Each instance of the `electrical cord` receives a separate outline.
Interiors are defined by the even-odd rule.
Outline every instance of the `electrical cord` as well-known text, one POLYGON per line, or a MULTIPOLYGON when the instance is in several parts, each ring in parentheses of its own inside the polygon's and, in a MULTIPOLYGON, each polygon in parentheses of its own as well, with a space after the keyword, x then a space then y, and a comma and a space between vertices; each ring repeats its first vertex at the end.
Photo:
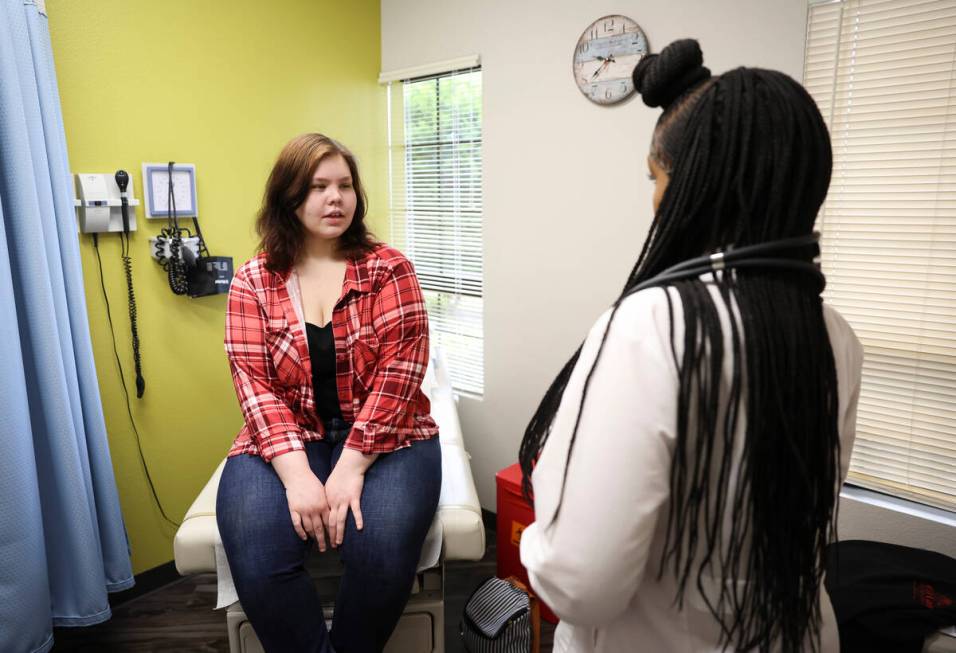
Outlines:
POLYGON ((132 275, 132 263, 130 255, 129 233, 121 233, 121 254, 127 287, 130 324, 135 376, 136 392, 137 398, 142 398, 145 390, 145 381, 142 374, 142 369, 137 320, 137 310, 132 275))
POLYGON ((176 211, 173 181, 174 161, 169 161, 168 166, 168 220, 167 225, 170 256, 166 269, 170 288, 175 295, 185 295, 188 291, 188 282, 186 274, 186 265, 182 253, 182 231, 179 226, 176 211))
MULTIPOLYGON (((181 524, 171 519, 163 508, 148 468, 142 448, 140 436, 131 410, 130 397, 125 381, 125 376, 118 352, 115 333, 108 296, 105 285, 102 261, 98 245, 98 233, 92 233, 93 246, 96 256, 101 288, 106 307, 106 311, 116 363, 120 373, 121 385, 125 396, 127 411, 134 434, 139 458, 144 470, 148 484, 155 502, 163 518, 172 525, 178 528, 181 524)), ((128 242, 124 247, 124 252, 128 251, 128 242)), ((128 257, 124 254, 124 263, 128 257)))
POLYGON ((196 233, 199 241, 198 245, 199 247, 199 252, 200 256, 209 257, 210 255, 209 251, 207 247, 199 225, 198 217, 193 216, 193 222, 196 229, 196 233))
POLYGON ((167 267, 168 263, 165 246, 166 242, 166 231, 163 229, 160 236, 154 240, 154 255, 158 262, 165 271, 167 267))
POLYGON ((209 257, 210 253, 207 246, 197 217, 192 218, 196 233, 197 245, 195 256, 191 250, 186 251, 187 245, 183 240, 194 238, 189 229, 180 225, 176 205, 175 188, 173 180, 175 169, 175 162, 171 161, 168 163, 167 202, 167 224, 155 242, 155 257, 167 274, 169 288, 177 295, 185 295, 190 293, 190 267, 196 265, 196 258, 209 257))
POLYGON ((127 190, 130 179, 128 173, 121 169, 116 171, 114 178, 120 192, 122 224, 121 241, 121 253, 127 286, 132 347, 134 358, 137 398, 142 398, 145 390, 145 381, 142 375, 140 353, 139 349, 140 343, 138 333, 135 298, 132 279, 132 262, 129 255, 130 251, 129 233, 130 229, 129 206, 127 190))
POLYGON ((188 291, 188 285, 185 274, 185 263, 181 255, 182 241, 181 236, 176 232, 169 240, 170 258, 167 264, 167 270, 168 282, 171 290, 177 295, 185 295, 188 291))

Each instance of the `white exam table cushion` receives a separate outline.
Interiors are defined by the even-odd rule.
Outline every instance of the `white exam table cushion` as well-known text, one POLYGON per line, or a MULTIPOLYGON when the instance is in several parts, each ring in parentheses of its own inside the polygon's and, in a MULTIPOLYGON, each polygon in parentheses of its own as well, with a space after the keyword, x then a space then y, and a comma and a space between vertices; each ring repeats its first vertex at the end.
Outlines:
MULTIPOLYGON (((448 390, 434 390, 432 394, 432 414, 439 426, 442 457, 442 487, 436 516, 424 543, 419 570, 436 566, 442 550, 446 560, 478 560, 483 557, 485 548, 485 535, 480 507, 467 453, 464 449, 454 396, 448 390)), ((215 513, 218 486, 225 460, 217 468, 187 512, 174 540, 174 555, 177 569, 181 575, 217 571, 215 548, 219 536, 215 513)))

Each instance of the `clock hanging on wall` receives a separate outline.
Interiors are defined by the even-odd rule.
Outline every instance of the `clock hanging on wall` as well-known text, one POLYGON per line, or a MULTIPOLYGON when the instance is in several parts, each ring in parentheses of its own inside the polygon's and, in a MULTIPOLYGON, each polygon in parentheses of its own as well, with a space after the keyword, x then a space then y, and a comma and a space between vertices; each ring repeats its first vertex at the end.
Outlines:
POLYGON ((598 19, 587 27, 579 39, 575 48, 572 67, 575 80, 579 89, 590 101, 603 105, 615 104, 629 97, 634 91, 632 73, 637 63, 649 50, 647 38, 640 26, 633 19, 620 15, 609 15, 598 19))

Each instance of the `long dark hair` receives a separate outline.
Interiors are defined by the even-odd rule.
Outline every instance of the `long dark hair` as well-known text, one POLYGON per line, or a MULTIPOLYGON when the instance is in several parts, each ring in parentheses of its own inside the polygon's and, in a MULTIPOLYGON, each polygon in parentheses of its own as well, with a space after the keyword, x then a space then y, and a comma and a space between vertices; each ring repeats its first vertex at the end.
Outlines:
MULTIPOLYGON (((821 568, 824 550, 834 533, 839 474, 837 382, 833 354, 824 322, 820 278, 788 270, 741 268, 713 277, 729 313, 731 351, 725 352, 721 319, 707 285, 696 277, 667 284, 680 298, 684 319, 683 343, 671 342, 679 377, 676 441, 671 469, 666 541, 658 573, 673 572, 678 584, 677 604, 681 606, 688 581, 702 590, 705 575, 750 583, 723 583, 716 600, 703 596, 722 629, 722 644, 741 650, 768 651, 778 643, 785 653, 801 651, 809 634, 815 651, 819 645, 821 568), (747 420, 736 488, 729 488, 736 427, 741 414, 747 420), (730 355, 734 367, 730 387, 720 392, 724 355, 730 355)), ((671 176, 641 253, 610 316, 609 330, 618 306, 628 291, 683 260, 728 249, 810 234, 830 181, 832 157, 827 128, 813 100, 797 82, 779 71, 741 68, 711 78, 695 40, 683 40, 643 59, 634 72, 635 86, 648 105, 665 107, 656 129, 650 154, 671 176)), ((542 449, 580 352, 579 348, 554 380, 528 425, 519 451, 526 496, 531 497, 530 475, 542 449)), ((600 359, 600 350, 584 386, 577 417, 585 410, 588 381, 600 359)), ((573 450, 577 427, 575 423, 568 456, 573 450)))
POLYGON ((351 224, 338 240, 338 251, 347 257, 358 258, 375 247, 377 243, 365 224, 368 202, 355 157, 344 145, 325 135, 318 133, 306 133, 293 138, 283 147, 268 178, 262 204, 256 219, 256 228, 260 237, 259 250, 266 253, 266 267, 275 273, 287 272, 295 263, 305 244, 304 229, 295 212, 308 196, 315 171, 322 160, 330 156, 341 156, 349 168, 356 195, 356 208, 351 224))

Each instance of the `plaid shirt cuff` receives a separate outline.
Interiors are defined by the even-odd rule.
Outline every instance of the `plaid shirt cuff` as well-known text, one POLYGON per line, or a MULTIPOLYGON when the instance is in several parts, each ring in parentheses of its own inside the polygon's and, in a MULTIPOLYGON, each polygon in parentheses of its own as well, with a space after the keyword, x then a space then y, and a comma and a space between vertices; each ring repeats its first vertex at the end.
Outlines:
POLYGON ((260 455, 265 462, 270 462, 274 457, 296 451, 304 450, 304 445, 299 434, 295 432, 291 432, 279 433, 267 438, 262 438, 259 442, 260 455))
POLYGON ((381 437, 380 433, 388 436, 388 429, 381 429, 370 423, 362 427, 354 426, 343 447, 361 452, 364 455, 389 453, 401 447, 396 446, 395 439, 390 437, 381 437))

